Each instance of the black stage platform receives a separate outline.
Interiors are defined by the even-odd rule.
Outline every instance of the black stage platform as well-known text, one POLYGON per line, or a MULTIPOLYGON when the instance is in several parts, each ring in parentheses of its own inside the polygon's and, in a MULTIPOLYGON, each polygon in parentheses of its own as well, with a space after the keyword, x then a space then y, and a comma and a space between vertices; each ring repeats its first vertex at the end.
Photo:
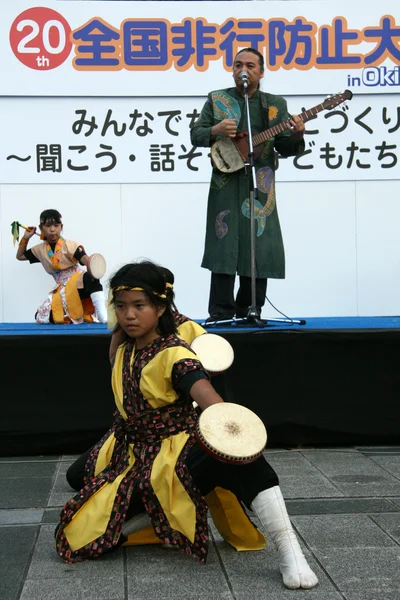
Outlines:
MULTIPOLYGON (((400 443, 400 325, 397 317, 364 319, 308 320, 305 327, 274 326, 263 329, 212 329, 228 339, 235 350, 235 362, 226 374, 234 392, 234 401, 250 408, 262 418, 268 429, 268 447, 299 447, 323 445, 387 445, 400 443)), ((110 424, 113 406, 108 358, 109 334, 104 326, 47 326, 1 324, 0 328, 1 396, 0 456, 26 456, 42 454, 71 454, 83 451, 100 438, 110 424)))

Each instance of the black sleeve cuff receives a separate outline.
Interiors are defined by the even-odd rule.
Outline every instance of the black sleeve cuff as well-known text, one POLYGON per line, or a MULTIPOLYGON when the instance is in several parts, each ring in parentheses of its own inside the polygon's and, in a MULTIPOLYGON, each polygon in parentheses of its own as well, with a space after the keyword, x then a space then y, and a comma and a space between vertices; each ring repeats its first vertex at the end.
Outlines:
POLYGON ((187 373, 182 377, 180 378, 177 391, 181 394, 186 397, 190 397, 190 391, 193 385, 198 381, 204 379, 208 380, 208 376, 204 371, 200 370, 195 370, 187 373))
POLYGON ((73 256, 74 256, 74 259, 80 262, 82 258, 82 257, 86 255, 86 252, 83 246, 81 244, 76 250, 73 256))

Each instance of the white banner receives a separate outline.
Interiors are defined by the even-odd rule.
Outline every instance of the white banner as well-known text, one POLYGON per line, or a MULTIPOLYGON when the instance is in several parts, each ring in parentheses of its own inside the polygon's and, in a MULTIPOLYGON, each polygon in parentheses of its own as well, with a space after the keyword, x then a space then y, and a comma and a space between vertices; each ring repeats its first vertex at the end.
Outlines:
POLYGON ((266 86, 270 92, 286 95, 328 94, 347 89, 359 94, 384 93, 398 93, 400 89, 400 32, 398 0, 384 0, 378 3, 322 2, 265 2, 126 2, 43 0, 38 5, 32 0, 2 1, 0 26, 0 78, 2 95, 71 96, 200 96, 211 90, 230 86, 233 59, 238 50, 250 46, 258 48, 265 58, 266 86))
MULTIPOLYGON (((190 126, 197 119, 205 98, 29 98, 0 98, 1 114, 8 116, 3 122, 0 146, 0 183, 163 183, 208 182, 210 177, 209 148, 193 148, 190 141, 190 126)), ((325 110, 306 124, 306 149, 302 156, 296 158, 280 159, 277 178, 282 181, 400 179, 400 154, 399 147, 400 111, 399 95, 374 96, 356 96, 352 100, 329 111, 325 110)), ((323 97, 295 97, 288 98, 288 106, 293 114, 311 108, 323 101, 323 97)))

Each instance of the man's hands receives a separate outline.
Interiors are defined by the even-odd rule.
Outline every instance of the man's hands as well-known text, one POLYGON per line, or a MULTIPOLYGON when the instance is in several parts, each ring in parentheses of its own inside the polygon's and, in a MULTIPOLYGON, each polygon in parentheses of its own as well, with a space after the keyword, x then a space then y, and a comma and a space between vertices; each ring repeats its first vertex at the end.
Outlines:
POLYGON ((225 119, 214 125, 211 129, 211 136, 214 137, 220 136, 225 137, 230 137, 232 138, 236 136, 237 130, 237 125, 235 119, 225 119))
POLYGON ((304 136, 305 127, 304 123, 301 118, 297 115, 293 115, 291 119, 289 121, 288 129, 292 132, 292 136, 300 139, 304 136))

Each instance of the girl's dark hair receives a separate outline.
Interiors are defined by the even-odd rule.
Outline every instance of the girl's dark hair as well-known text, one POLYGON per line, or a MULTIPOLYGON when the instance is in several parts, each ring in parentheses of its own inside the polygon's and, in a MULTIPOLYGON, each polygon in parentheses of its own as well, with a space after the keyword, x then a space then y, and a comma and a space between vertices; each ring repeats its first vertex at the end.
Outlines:
POLYGON ((257 50, 254 48, 250 47, 248 48, 244 48, 239 51, 236 55, 234 59, 234 63, 236 60, 238 55, 244 52, 247 52, 255 54, 258 58, 259 64, 261 71, 264 71, 264 58, 262 54, 257 50))
POLYGON ((174 285, 174 274, 168 268, 162 267, 160 265, 159 269, 160 268, 162 272, 166 282, 167 283, 171 285, 166 287, 166 292, 167 296, 170 301, 172 310, 176 312, 177 312, 177 308, 174 301, 174 292, 172 287, 169 287, 174 285))
POLYGON ((53 209, 48 209, 41 212, 39 220, 40 221, 40 225, 46 225, 47 222, 53 222, 57 224, 62 224, 62 215, 57 210, 53 209))
MULTIPOLYGON (((164 312, 159 319, 157 331, 161 336, 168 336, 172 334, 176 334, 176 326, 172 311, 172 307, 174 296, 172 289, 168 288, 168 293, 166 294, 166 278, 163 268, 150 261, 147 260, 134 263, 130 263, 120 268, 111 278, 109 284, 111 290, 121 286, 126 286, 130 288, 138 287, 142 288, 152 306, 157 309, 164 307, 164 312), (167 295, 164 299, 160 295, 167 295)), ((115 304, 119 292, 113 293, 111 303, 115 304)), ((118 330, 119 326, 115 329, 118 330)))

